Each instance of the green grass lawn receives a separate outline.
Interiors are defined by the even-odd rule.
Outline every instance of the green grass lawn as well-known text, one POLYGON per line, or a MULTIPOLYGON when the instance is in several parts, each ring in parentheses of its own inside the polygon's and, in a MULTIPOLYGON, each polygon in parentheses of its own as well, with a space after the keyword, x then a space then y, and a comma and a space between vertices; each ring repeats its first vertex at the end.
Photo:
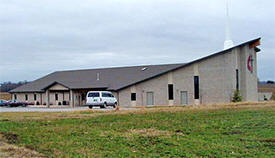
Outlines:
MULTIPOLYGON (((20 120, 4 120, 0 121, 0 131, 6 138, 8 142, 35 150, 49 157, 275 157, 275 110, 274 106, 269 108, 249 109, 231 109, 209 110, 200 110, 160 112, 135 113, 123 114, 103 115, 94 117, 41 120, 24 119, 20 120)), ((80 112, 79 115, 86 115, 90 112, 80 112)))

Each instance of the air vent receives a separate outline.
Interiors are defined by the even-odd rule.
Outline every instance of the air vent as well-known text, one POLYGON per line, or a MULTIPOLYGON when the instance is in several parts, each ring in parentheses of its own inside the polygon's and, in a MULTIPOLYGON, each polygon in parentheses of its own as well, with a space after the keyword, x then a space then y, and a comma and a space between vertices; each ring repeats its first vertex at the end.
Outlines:
POLYGON ((144 67, 140 70, 144 71, 148 69, 148 67, 144 67))
POLYGON ((101 80, 100 79, 100 73, 97 73, 97 81, 101 80))

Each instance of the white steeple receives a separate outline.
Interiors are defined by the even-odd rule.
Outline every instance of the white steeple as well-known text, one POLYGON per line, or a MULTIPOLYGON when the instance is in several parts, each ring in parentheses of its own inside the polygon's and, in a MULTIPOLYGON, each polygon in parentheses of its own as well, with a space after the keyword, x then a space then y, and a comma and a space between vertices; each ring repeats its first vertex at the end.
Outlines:
POLYGON ((224 50, 227 49, 228 49, 234 46, 234 44, 231 38, 230 22, 229 11, 229 5, 228 0, 226 0, 226 30, 225 30, 226 32, 224 46, 224 50))

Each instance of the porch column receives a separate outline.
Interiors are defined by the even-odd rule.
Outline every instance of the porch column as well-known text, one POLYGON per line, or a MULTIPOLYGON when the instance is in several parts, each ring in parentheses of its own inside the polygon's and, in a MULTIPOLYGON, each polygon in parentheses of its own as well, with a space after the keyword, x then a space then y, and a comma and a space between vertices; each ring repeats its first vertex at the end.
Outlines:
POLYGON ((42 93, 40 93, 40 105, 43 105, 42 101, 43 102, 42 98, 42 96, 43 98, 42 93))
POLYGON ((71 107, 75 107, 74 102, 74 95, 73 90, 70 90, 70 105, 71 107))
POLYGON ((45 99, 47 107, 50 107, 50 103, 49 90, 46 90, 46 94, 45 99))

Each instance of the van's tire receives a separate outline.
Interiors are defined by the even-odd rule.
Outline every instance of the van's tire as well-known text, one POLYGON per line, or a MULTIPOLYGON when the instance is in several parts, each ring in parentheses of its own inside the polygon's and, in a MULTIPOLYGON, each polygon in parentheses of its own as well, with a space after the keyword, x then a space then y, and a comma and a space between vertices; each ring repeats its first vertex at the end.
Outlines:
POLYGON ((113 108, 116 108, 117 107, 117 103, 116 102, 113 106, 113 108))
POLYGON ((101 108, 107 108, 107 103, 106 102, 101 106, 99 107, 101 108))
POLYGON ((92 107, 94 106, 89 106, 90 109, 94 108, 92 107))

